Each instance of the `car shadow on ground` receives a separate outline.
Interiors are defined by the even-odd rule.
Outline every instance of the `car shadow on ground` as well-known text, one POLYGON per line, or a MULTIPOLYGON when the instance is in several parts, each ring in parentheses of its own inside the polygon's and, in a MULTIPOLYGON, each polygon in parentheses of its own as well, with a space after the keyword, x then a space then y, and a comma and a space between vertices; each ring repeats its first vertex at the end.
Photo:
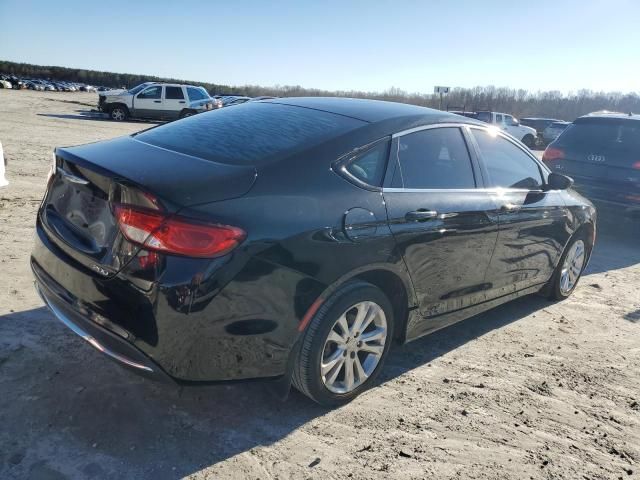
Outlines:
MULTIPOLYGON (((194 473, 259 446, 271 445, 329 411, 294 391, 284 403, 278 398, 268 383, 262 382, 196 387, 178 387, 144 380, 112 364, 58 323, 44 307, 0 316, 0 383, 3 393, 0 397, 0 412, 13 412, 2 419, 4 434, 0 433, 0 477, 61 478, 56 474, 69 475, 60 465, 72 465, 75 473, 93 478, 135 477, 176 479, 194 473)), ((539 296, 527 296, 392 350, 379 380, 383 384, 488 333, 517 321, 549 305, 549 301, 539 296)), ((637 246, 633 258, 619 248, 618 242, 605 237, 594 253, 593 260, 598 269, 616 268, 640 262, 637 246)), ((639 312, 631 312, 629 320, 636 321, 639 312)))
MULTIPOLYGON (((50 475, 54 469, 61 456, 86 457, 76 468, 97 478, 105 478, 138 471, 147 478, 162 479, 181 478, 256 447, 273 444, 314 419, 327 413, 329 409, 317 405, 293 389, 284 403, 268 381, 195 387, 180 387, 148 381, 120 368, 101 356, 80 339, 70 340, 71 333, 43 307, 0 317, 0 333, 9 324, 28 323, 33 331, 52 332, 36 342, 43 344, 40 348, 14 347, 8 352, 0 351, 0 371, 4 370, 3 391, 13 392, 0 401, 3 412, 10 409, 4 402, 25 402, 20 417, 11 416, 2 422, 6 431, 19 433, 19 442, 7 450, 10 457, 23 456, 20 466, 7 465, 6 475, 26 474, 31 478, 50 475), (56 444, 57 461, 30 450, 31 445, 56 444), (122 471, 91 458, 110 458, 122 471), (50 351, 43 359, 42 348, 50 351), (38 380, 27 382, 34 374, 38 380), (23 425, 31 425, 26 432, 23 425)), ((378 383, 385 383, 406 372, 423 365, 480 336, 518 320, 543 307, 548 301, 531 295, 392 350, 378 383)))
MULTIPOLYGON (((101 112, 85 110, 77 110, 75 114, 53 114, 37 113, 38 116, 62 119, 79 120, 102 121, 112 122, 107 114, 101 112)), ((125 123, 146 124, 155 125, 163 122, 151 120, 139 119, 127 119, 127 120, 119 123, 125 123)))

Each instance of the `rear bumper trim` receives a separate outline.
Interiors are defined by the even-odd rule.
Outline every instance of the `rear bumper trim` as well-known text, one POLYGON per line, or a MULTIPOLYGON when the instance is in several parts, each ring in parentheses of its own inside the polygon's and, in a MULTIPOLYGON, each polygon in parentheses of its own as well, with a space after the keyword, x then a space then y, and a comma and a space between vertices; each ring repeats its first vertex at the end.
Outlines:
POLYGON ((40 286, 36 283, 36 290, 46 305, 57 318, 76 334, 93 346, 95 348, 107 356, 118 362, 133 368, 151 373, 154 373, 154 370, 147 366, 136 362, 120 354, 115 352, 98 342, 95 338, 85 331, 75 323, 61 310, 54 305, 41 290, 40 286))

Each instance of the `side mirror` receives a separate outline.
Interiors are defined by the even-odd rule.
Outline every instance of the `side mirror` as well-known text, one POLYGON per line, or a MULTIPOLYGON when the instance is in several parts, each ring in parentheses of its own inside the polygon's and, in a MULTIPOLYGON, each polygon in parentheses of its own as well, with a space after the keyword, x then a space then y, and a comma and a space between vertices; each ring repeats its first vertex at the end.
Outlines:
POLYGON ((548 175, 546 190, 565 190, 570 188, 574 183, 573 179, 567 176, 553 172, 548 175))

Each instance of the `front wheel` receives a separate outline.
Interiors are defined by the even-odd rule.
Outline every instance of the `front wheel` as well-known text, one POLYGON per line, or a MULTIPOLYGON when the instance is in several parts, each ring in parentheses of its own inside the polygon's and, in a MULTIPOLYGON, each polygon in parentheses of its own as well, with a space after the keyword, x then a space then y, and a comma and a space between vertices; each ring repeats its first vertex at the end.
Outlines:
POLYGON ((126 108, 121 106, 116 106, 110 109, 110 118, 115 121, 122 121, 126 120, 128 116, 128 112, 126 108))
POLYGON ((388 352, 393 336, 394 319, 392 306, 384 293, 373 285, 363 282, 354 282, 348 284, 328 298, 315 315, 305 331, 293 374, 293 384, 300 391, 321 405, 334 406, 346 403, 351 400, 371 386, 379 372, 388 352))
POLYGON ((584 235, 580 234, 573 238, 567 246, 549 283, 549 298, 555 300, 563 300, 569 297, 575 289, 585 267, 587 262, 588 250, 587 242, 584 235))

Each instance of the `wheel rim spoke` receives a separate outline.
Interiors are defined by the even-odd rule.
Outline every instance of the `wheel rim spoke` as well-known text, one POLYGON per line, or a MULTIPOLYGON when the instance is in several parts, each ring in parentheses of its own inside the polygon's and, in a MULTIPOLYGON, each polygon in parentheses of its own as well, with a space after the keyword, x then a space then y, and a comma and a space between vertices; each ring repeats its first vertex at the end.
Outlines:
POLYGON ((334 330, 332 330, 329 334, 328 339, 327 337, 327 342, 333 342, 339 345, 343 346, 345 343, 345 338, 339 334, 334 330))
POLYGON ((384 345, 370 345, 365 343, 360 347, 360 351, 361 351, 373 354, 378 356, 382 355, 382 354, 384 350, 384 345))
POLYGON ((326 376, 332 369, 338 365, 342 366, 341 365, 344 361, 344 349, 336 349, 335 353, 330 356, 329 358, 324 361, 321 367, 321 372, 323 376, 326 376))
POLYGON ((344 382, 345 388, 349 391, 353 389, 354 385, 354 376, 353 359, 347 358, 345 362, 345 376, 344 382))
POLYGON ((358 379, 358 383, 361 383, 365 381, 368 377, 360 361, 360 359, 358 355, 356 355, 354 359, 354 365, 356 374, 358 379))
POLYGON ((338 375, 343 368, 345 364, 345 359, 344 357, 340 357, 338 362, 336 364, 326 377, 326 382, 333 385, 336 380, 338 376, 338 375))
POLYGON ((360 340, 365 343, 382 340, 386 337, 386 329, 382 328, 377 328, 370 332, 365 333, 360 336, 360 340))

